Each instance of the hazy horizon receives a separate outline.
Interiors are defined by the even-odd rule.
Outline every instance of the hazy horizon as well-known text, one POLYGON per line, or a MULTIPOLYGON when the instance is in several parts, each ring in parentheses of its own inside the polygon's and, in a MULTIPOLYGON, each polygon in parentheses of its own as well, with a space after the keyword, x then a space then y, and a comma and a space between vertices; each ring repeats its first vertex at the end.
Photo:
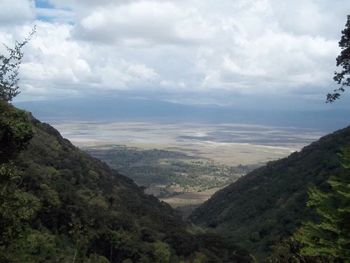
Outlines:
POLYGON ((73 99, 50 101, 42 101, 20 102, 15 103, 16 106, 32 112, 34 116, 47 122, 84 121, 102 122, 135 121, 139 122, 186 123, 212 123, 221 124, 225 123, 234 124, 266 125, 272 127, 284 127, 307 128, 325 132, 330 132, 348 126, 348 118, 350 110, 344 109, 338 107, 325 109, 285 109, 241 107, 210 105, 195 105, 175 103, 166 101, 125 97, 121 97, 73 99))
MULTIPOLYGON (((16 40, 22 41, 35 24, 37 33, 24 48, 24 57, 20 70, 20 80, 21 94, 15 98, 15 104, 32 111, 40 117, 53 113, 49 117, 57 117, 57 109, 70 106, 68 101, 76 102, 90 113, 92 118, 104 109, 106 115, 110 114, 104 104, 111 104, 113 100, 124 105, 118 109, 128 116, 140 119, 144 117, 158 119, 171 109, 181 113, 167 115, 172 120, 180 120, 179 115, 193 115, 192 121, 213 121, 214 117, 206 117, 205 115, 224 115, 221 121, 242 122, 239 118, 228 116, 237 113, 246 117, 248 123, 288 126, 304 126, 309 123, 310 128, 322 128, 330 131, 347 125, 346 120, 350 110, 348 93, 335 104, 325 104, 326 94, 337 87, 332 78, 336 67, 336 57, 340 51, 338 44, 350 5, 347 0, 333 1, 328 0, 314 1, 240 0, 236 1, 224 0, 219 4, 206 0, 173 1, 139 0, 100 1, 58 0, 15 0, 0 2, 0 42, 12 47, 16 40), (127 111, 136 111, 132 107, 124 106, 128 101, 135 108, 150 113, 131 114, 127 111), (39 109, 40 105, 45 105, 46 114, 39 109), (140 103, 148 107, 137 106, 136 100, 140 103)), ((85 119, 84 115, 73 108, 72 114, 85 119)), ((0 52, 7 52, 4 47, 0 45, 0 52)))

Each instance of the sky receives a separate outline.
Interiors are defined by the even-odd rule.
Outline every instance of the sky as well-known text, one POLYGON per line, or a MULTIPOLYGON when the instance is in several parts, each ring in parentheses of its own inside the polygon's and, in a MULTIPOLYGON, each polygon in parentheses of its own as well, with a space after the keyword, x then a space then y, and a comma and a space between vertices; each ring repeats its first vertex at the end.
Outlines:
MULTIPOLYGON (((345 0, 201 0, 6 0, 0 0, 0 42, 12 47, 16 40, 22 40, 36 24, 37 33, 24 49, 25 55, 20 72, 22 93, 18 96, 17 101, 36 100, 49 100, 71 98, 125 96, 191 104, 229 105, 239 107, 274 107, 278 109, 296 108, 326 108, 331 106, 324 103, 326 94, 337 87, 332 79, 335 69, 335 59, 340 51, 338 43, 350 9, 350 1, 345 0)), ((335 107, 349 107, 346 96, 335 107)), ((1 45, 0 52, 6 52, 1 45)))

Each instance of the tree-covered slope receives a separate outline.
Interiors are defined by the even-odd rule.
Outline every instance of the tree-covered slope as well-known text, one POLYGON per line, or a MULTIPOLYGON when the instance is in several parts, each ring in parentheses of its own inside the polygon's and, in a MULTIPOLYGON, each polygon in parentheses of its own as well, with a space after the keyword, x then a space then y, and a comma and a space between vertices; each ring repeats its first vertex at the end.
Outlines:
POLYGON ((179 262, 249 262, 249 256, 234 246, 225 244, 224 240, 214 235, 204 234, 195 234, 168 205, 159 201, 154 197, 146 195, 133 181, 112 170, 104 163, 79 150, 49 125, 40 122, 28 114, 15 108, 7 103, 0 101, 0 258, 0 262, 179 262))
POLYGON ((229 236, 231 240, 238 242, 241 246, 259 257, 267 255, 273 245, 279 244, 279 241, 291 235, 300 225, 301 221, 314 216, 306 207, 307 193, 310 186, 316 186, 326 190, 328 186, 326 180, 332 175, 345 172, 340 164, 338 155, 342 148, 350 143, 350 126, 326 136, 306 147, 302 151, 292 154, 287 158, 272 162, 248 174, 229 186, 218 192, 192 214, 191 219, 194 223, 213 228, 229 236))

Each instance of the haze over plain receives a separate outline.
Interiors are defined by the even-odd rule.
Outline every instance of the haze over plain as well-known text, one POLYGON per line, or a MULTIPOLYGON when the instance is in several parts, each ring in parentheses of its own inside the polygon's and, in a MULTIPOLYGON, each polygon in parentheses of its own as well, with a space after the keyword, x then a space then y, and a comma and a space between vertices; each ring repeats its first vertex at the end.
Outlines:
MULTIPOLYGON (((105 100, 125 101, 138 99, 138 103, 157 104, 171 102, 190 107, 202 107, 225 106, 231 109, 230 115, 234 115, 234 110, 248 119, 262 111, 277 121, 290 118, 301 112, 309 111, 310 118, 335 128, 340 128, 344 121, 336 123, 335 118, 342 119, 349 114, 348 95, 336 105, 325 104, 325 94, 335 88, 332 78, 335 67, 335 58, 339 52, 338 42, 350 4, 347 0, 334 1, 326 0, 294 1, 260 0, 256 1, 244 0, 233 1, 225 0, 217 4, 210 1, 168 1, 132 0, 128 1, 28 0, 5 1, 0 2, 0 41, 11 46, 15 39, 23 39, 33 25, 37 24, 37 34, 25 49, 25 56, 21 70, 22 95, 15 101, 45 101, 53 106, 61 107, 66 105, 55 101, 60 99, 64 102, 69 98, 73 98, 92 111, 101 111, 105 100), (98 103, 90 103, 97 99, 98 103)), ((148 109, 160 113, 161 108, 148 109)))

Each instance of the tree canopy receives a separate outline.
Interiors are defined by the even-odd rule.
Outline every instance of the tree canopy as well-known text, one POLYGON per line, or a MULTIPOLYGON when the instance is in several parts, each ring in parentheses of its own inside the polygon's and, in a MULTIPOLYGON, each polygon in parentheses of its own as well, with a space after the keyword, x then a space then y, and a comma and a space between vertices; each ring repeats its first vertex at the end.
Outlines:
POLYGON ((327 95, 327 102, 333 102, 341 97, 341 93, 344 93, 346 87, 350 86, 350 14, 347 18, 347 22, 345 28, 342 32, 342 36, 339 42, 339 47, 341 48, 341 52, 336 59, 336 63, 337 67, 341 67, 341 71, 335 73, 334 77, 334 81, 341 86, 332 92, 327 95))
POLYGON ((340 173, 332 177, 327 181, 330 186, 330 191, 326 192, 314 187, 309 190, 309 198, 307 205, 315 210, 318 217, 318 221, 308 221, 300 228, 296 235, 296 239, 304 245, 301 250, 302 254, 310 256, 324 256, 341 260, 341 262, 350 262, 350 178, 349 174, 350 164, 350 148, 346 148, 343 152, 342 157, 342 163, 345 169, 345 173, 340 173))
POLYGON ((8 102, 10 101, 20 93, 18 84, 19 80, 19 68, 24 54, 22 49, 29 41, 36 32, 35 26, 26 39, 22 42, 15 41, 15 47, 11 48, 5 45, 8 54, 4 55, 0 53, 0 100, 8 102))

